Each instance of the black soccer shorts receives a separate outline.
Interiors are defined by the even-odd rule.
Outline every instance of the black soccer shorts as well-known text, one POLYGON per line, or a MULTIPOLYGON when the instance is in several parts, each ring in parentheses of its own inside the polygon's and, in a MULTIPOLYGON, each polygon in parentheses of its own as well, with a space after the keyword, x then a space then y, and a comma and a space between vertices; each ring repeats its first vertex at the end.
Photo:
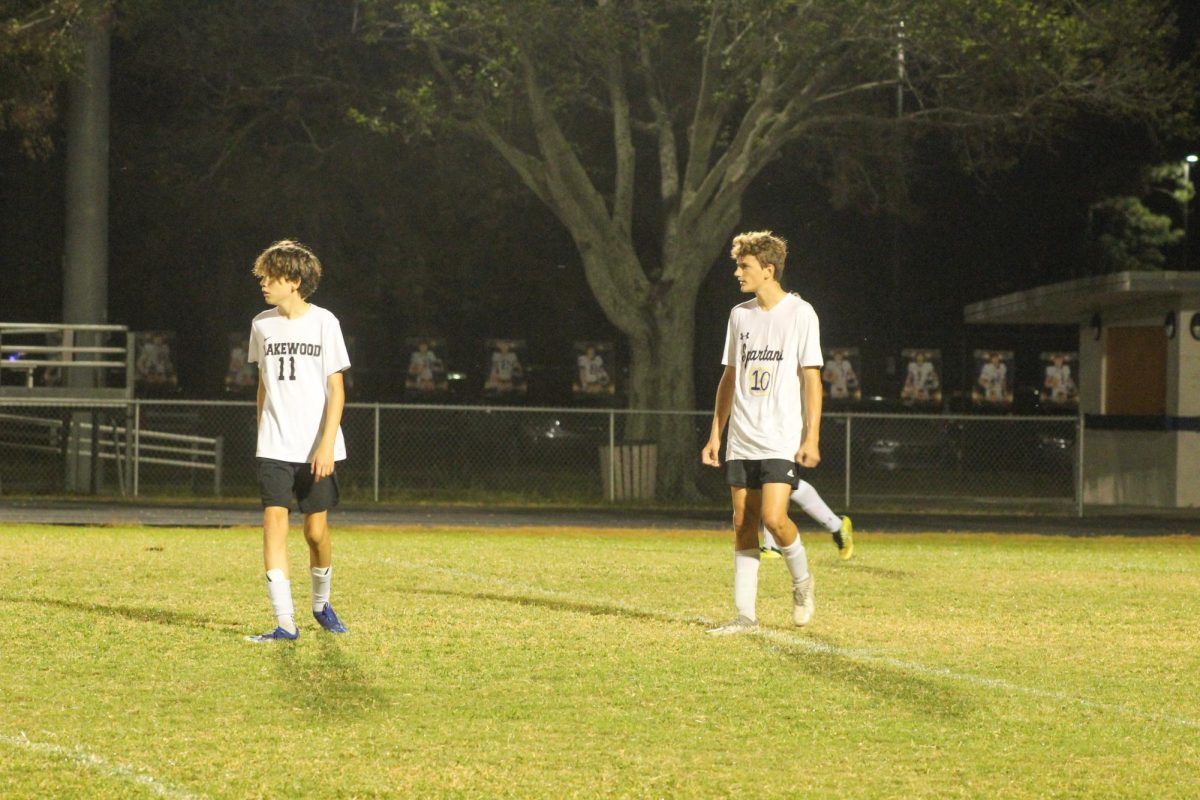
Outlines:
POLYGON ((289 508, 294 497, 302 514, 310 514, 330 510, 338 504, 340 497, 336 473, 314 482, 310 464, 289 462, 259 457, 255 460, 263 507, 277 506, 289 508))
POLYGON ((750 460, 738 459, 727 461, 725 466, 726 480, 729 485, 760 491, 765 483, 781 483, 790 485, 793 490, 799 485, 799 468, 795 462, 785 459, 772 459, 750 460))

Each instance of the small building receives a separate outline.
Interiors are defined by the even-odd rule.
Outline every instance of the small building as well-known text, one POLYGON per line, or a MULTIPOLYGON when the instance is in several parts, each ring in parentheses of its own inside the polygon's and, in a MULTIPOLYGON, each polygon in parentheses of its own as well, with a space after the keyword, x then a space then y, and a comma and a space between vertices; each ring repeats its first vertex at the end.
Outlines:
POLYGON ((1151 272, 1133 271, 1073 280, 1016 292, 965 306, 965 322, 975 324, 1044 324, 1079 326, 1079 402, 1084 421, 1082 472, 1083 503, 1098 505, 1125 505, 1176 508, 1200 507, 1200 272, 1151 272))

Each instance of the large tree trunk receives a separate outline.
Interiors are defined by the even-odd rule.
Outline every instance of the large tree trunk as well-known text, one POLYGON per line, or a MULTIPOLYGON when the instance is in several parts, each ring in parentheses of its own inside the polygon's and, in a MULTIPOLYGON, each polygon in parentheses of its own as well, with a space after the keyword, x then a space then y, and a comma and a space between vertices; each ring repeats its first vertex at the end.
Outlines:
MULTIPOLYGON (((610 291, 610 286, 601 280, 592 284, 602 307, 607 311, 610 319, 627 337, 631 357, 628 392, 629 408, 634 412, 626 418, 622 440, 654 443, 657 449, 657 498, 670 500, 699 498, 695 477, 702 444, 697 430, 707 431, 708 421, 687 413, 695 406, 693 366, 696 291, 690 287, 656 285, 642 297, 623 297, 610 291)), ((609 269, 616 258, 628 257, 628 253, 605 253, 586 250, 585 270, 591 276, 594 269, 606 264, 609 269)))
POLYGON ((680 413, 631 414, 626 431, 627 438, 653 441, 657 447, 658 470, 657 481, 658 496, 664 499, 691 499, 698 496, 695 480, 700 448, 697 435, 697 417, 682 413, 694 407, 693 363, 694 297, 672 293, 663 295, 649 312, 652 321, 648 335, 631 337, 630 408, 636 410, 650 410, 680 413))

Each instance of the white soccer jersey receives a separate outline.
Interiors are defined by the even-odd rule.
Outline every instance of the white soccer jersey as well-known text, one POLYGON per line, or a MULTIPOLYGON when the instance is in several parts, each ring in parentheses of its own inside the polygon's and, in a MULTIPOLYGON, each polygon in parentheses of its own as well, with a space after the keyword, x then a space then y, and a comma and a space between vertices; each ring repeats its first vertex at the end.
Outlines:
POLYGON ((830 385, 830 397, 837 399, 848 398, 851 381, 856 379, 851 363, 845 360, 839 361, 835 360, 827 363, 824 368, 823 377, 830 385))
MULTIPOLYGON (((248 361, 259 364, 259 378, 265 386, 265 397, 258 429, 256 456, 296 463, 310 462, 318 443, 324 415, 329 375, 348 369, 350 362, 338 320, 330 311, 311 304, 309 310, 299 318, 287 319, 276 308, 260 313, 252 322, 248 361)), ((344 439, 340 425, 335 440, 334 460, 346 459, 344 439)))
POLYGON ((492 373, 500 380, 507 381, 511 381, 520 370, 519 359, 517 353, 511 351, 507 352, 501 352, 497 351, 492 354, 492 373))
POLYGON ((1005 395, 1007 369, 1005 363, 995 364, 988 362, 981 367, 980 380, 984 387, 987 400, 1002 400, 1005 395))
POLYGON ((727 460, 794 459, 800 447, 804 430, 802 381, 799 372, 804 367, 823 366, 818 317, 810 304, 794 294, 786 294, 770 311, 760 308, 756 298, 735 306, 730 315, 722 364, 734 367, 734 389, 726 452, 727 460))
POLYGON ((1069 398, 1070 392, 1073 387, 1070 366, 1065 364, 1059 366, 1051 364, 1046 367, 1045 372, 1046 376, 1045 383, 1051 390, 1051 398, 1056 402, 1063 402, 1069 398))
POLYGON ((433 381, 435 368, 440 367, 440 361, 436 354, 431 350, 422 351, 413 351, 410 357, 409 371, 422 380, 433 381))
POLYGON ((919 362, 913 361, 908 364, 908 383, 919 391, 931 391, 938 388, 938 381, 934 365, 930 362, 919 362))
POLYGON ((577 357, 577 364, 579 368, 583 373, 587 384, 598 384, 607 381, 607 373, 603 365, 603 357, 596 355, 589 357, 585 354, 577 357))

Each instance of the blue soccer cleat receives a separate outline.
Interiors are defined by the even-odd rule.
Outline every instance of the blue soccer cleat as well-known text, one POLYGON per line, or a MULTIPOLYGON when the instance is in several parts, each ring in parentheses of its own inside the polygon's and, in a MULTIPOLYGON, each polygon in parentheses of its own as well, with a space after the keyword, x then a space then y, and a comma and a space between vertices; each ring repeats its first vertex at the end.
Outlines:
POLYGON ((326 603, 321 611, 313 612, 313 616, 324 629, 332 633, 346 633, 348 629, 340 620, 329 603, 326 603))
POLYGON ((249 636, 245 637, 247 641, 256 642, 265 642, 281 640, 284 641, 294 641, 298 639, 299 635, 298 630, 294 632, 290 632, 281 627, 277 627, 272 631, 257 635, 249 636))

